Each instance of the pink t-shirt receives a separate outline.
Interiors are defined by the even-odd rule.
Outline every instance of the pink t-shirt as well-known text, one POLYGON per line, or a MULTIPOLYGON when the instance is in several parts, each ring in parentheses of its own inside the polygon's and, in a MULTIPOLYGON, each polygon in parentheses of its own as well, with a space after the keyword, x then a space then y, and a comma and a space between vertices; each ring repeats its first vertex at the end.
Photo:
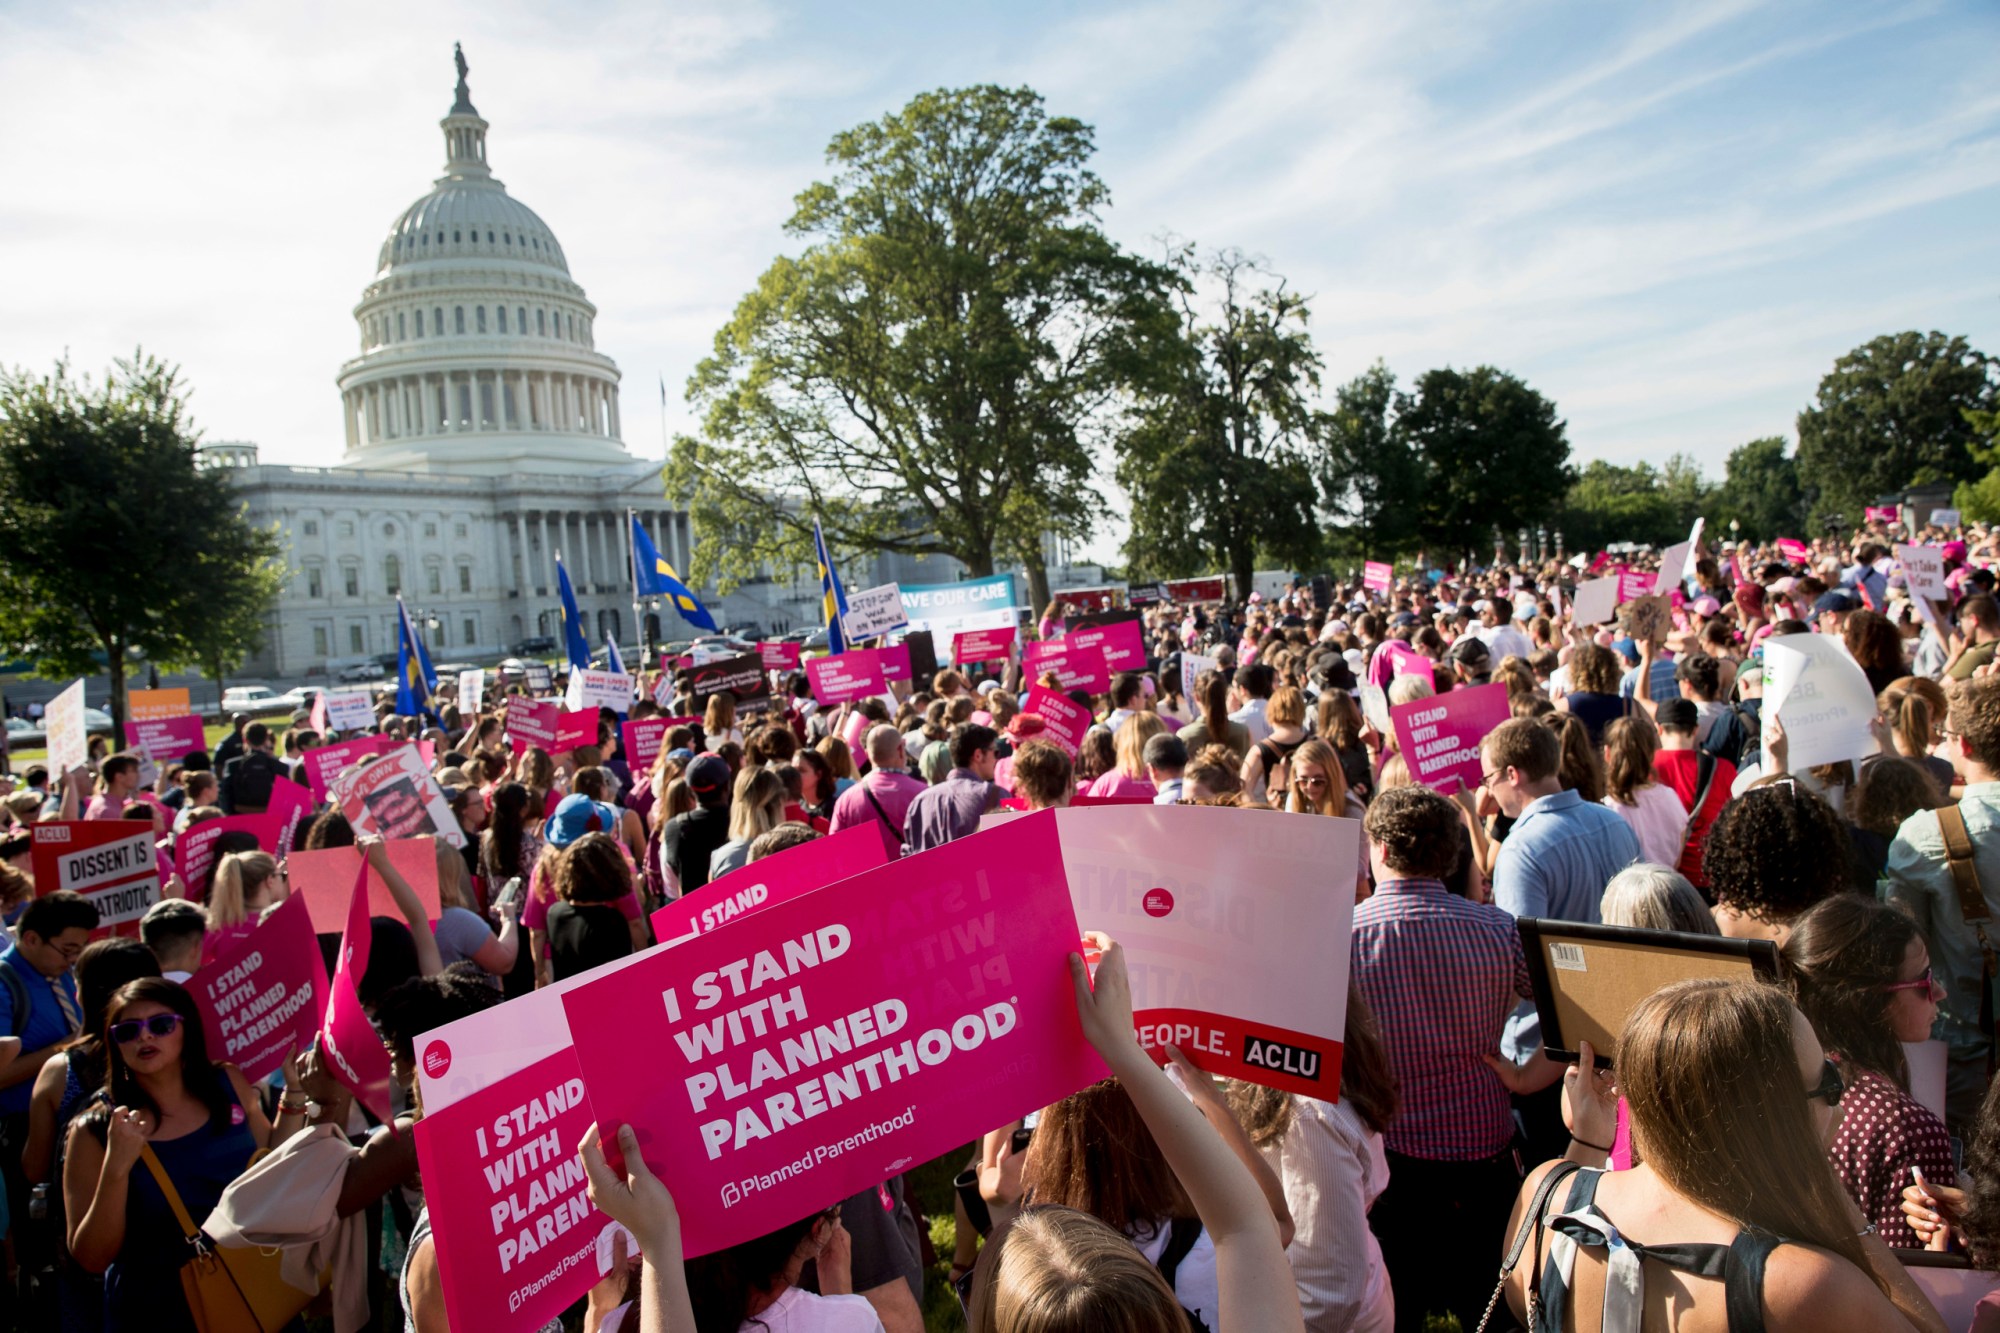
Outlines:
POLYGON ((210 926, 203 937, 201 958, 203 967, 209 966, 222 953, 237 943, 245 939, 255 930, 257 923, 254 919, 227 926, 210 926))
POLYGON ((1157 795, 1157 790, 1151 782, 1144 779, 1131 777, 1114 768, 1091 782, 1084 794, 1093 797, 1142 797, 1150 799, 1157 795))

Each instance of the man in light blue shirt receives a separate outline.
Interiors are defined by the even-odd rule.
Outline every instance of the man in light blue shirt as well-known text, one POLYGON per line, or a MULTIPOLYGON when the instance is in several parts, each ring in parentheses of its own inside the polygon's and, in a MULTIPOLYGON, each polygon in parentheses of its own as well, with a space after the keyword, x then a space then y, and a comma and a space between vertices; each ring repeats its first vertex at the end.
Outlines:
MULTIPOLYGON (((1647 695, 1655 705, 1680 697, 1675 661, 1671 655, 1661 650, 1654 658, 1648 671, 1647 695)), ((1613 647, 1627 666, 1620 683, 1620 695, 1628 699, 1636 697, 1642 664, 1640 647, 1632 637, 1616 640, 1613 647)))
MULTIPOLYGON (((1622 817, 1608 807, 1583 801, 1576 791, 1563 789, 1559 780, 1560 744, 1553 730, 1538 720, 1514 719, 1501 724, 1481 743, 1483 782, 1504 813, 1515 821, 1500 849, 1493 873, 1493 902, 1514 916, 1596 923, 1601 920, 1600 902, 1609 879, 1641 856, 1636 838, 1622 817)), ((1522 1099, 1519 1105, 1529 1138, 1538 1152, 1561 1154, 1560 1085, 1522 1099)), ((1501 1044, 1504 1055, 1520 1064, 1542 1046, 1538 1015, 1532 1002, 1524 1002, 1508 1020, 1501 1044)))

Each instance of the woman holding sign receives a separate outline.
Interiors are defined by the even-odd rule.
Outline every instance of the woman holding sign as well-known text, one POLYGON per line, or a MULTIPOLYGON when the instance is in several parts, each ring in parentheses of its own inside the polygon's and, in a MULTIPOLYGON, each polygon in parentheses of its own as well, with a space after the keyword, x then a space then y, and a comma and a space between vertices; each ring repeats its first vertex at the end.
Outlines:
MULTIPOLYGON (((209 1060, 201 1016, 190 993, 176 983, 148 977, 119 988, 104 1014, 103 1039, 110 1051, 105 1096, 70 1131, 63 1184, 72 1257, 85 1271, 106 1273, 104 1329, 109 1333, 143 1329, 150 1333, 194 1333, 196 1326, 182 1290, 179 1269, 191 1253, 167 1189, 194 1219, 206 1218, 226 1188, 249 1165, 253 1155, 304 1126, 304 1099, 283 1101, 275 1129, 239 1069, 209 1060)), ((298 1083, 297 1066, 288 1059, 287 1086, 298 1083)))

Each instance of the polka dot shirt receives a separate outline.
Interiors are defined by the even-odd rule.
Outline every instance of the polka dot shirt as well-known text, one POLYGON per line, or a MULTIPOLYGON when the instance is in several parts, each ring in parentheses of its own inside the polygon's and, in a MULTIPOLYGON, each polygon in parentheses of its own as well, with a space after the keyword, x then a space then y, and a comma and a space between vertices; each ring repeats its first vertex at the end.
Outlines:
POLYGON ((1921 1248, 1922 1243, 1910 1228, 1900 1209, 1902 1187, 1912 1183, 1911 1166, 1919 1167, 1929 1182, 1949 1182, 1954 1178, 1950 1140, 1943 1122, 1889 1079, 1875 1072, 1844 1065, 1841 1071, 1848 1088, 1840 1103, 1843 1121, 1828 1153, 1838 1175, 1866 1218, 1875 1224, 1883 1241, 1892 1248, 1921 1248))

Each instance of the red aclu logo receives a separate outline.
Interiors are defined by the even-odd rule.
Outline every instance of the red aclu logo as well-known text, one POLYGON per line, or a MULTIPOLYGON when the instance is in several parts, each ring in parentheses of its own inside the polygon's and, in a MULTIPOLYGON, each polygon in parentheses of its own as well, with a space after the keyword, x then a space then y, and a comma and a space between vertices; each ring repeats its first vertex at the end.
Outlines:
POLYGON ((424 1052, 423 1060, 426 1074, 433 1079, 442 1078, 448 1072, 451 1062, 451 1053, 447 1044, 441 1039, 430 1044, 424 1052))
POLYGON ((1170 914, 1174 906, 1173 895, 1164 887, 1155 887, 1147 891, 1142 899, 1142 908, 1151 917, 1162 918, 1170 914))

